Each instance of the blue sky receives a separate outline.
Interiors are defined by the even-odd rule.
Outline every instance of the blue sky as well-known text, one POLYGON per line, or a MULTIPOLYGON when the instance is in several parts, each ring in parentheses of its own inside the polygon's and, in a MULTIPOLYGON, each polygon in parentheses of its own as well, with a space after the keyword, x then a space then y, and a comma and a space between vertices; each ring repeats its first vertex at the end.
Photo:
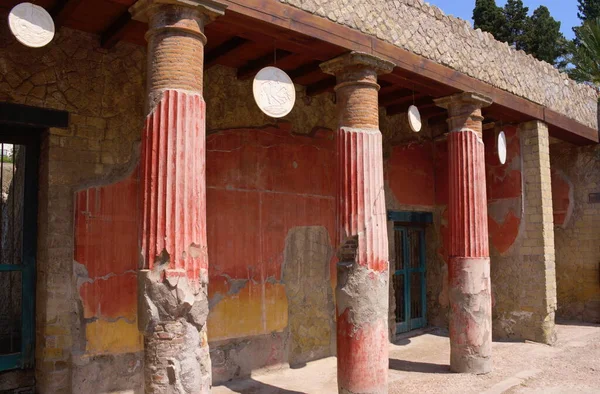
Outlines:
MULTIPOLYGON (((561 22, 561 30, 567 38, 574 38, 572 27, 580 25, 580 21, 577 17, 577 0, 523 0, 525 6, 529 7, 530 15, 538 6, 543 5, 549 8, 550 12, 553 17, 561 22)), ((475 0, 424 0, 429 3, 437 6, 447 14, 453 15, 462 19, 471 21, 475 0)), ((507 0, 495 0, 499 6, 504 6, 507 0)))

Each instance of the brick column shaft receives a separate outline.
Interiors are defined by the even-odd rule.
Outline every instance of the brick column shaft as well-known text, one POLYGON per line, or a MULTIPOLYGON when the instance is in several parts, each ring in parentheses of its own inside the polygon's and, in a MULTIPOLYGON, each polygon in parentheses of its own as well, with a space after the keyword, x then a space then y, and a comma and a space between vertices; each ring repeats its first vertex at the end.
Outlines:
POLYGON ((145 393, 209 393, 211 386, 211 369, 206 332, 208 268, 206 229, 205 152, 205 105, 202 94, 204 46, 207 40, 203 32, 206 23, 223 12, 224 8, 211 1, 141 0, 132 9, 134 17, 148 22, 148 80, 147 117, 141 145, 141 208, 140 238, 142 269, 138 275, 139 313, 140 330, 144 333, 145 355, 145 393))
POLYGON ((486 183, 481 108, 490 104, 492 100, 470 93, 464 93, 436 100, 436 104, 448 109, 449 117, 448 121, 450 132, 448 138, 449 164, 449 237, 449 290, 450 312, 449 322, 451 349, 451 371, 483 374, 492 370, 491 352, 492 336, 492 326, 490 267, 488 237, 486 183))
POLYGON ((338 388, 340 393, 388 393, 388 355, 388 246, 383 178, 382 138, 379 128, 377 74, 392 71, 393 65, 369 55, 354 52, 323 64, 321 69, 337 76, 336 96, 339 127, 337 138, 338 170, 338 190, 337 201, 339 256, 336 294, 337 328, 338 388))
POLYGON ((548 126, 540 121, 532 121, 519 125, 519 132, 522 148, 524 187, 524 205, 525 239, 520 251, 523 261, 521 271, 527 274, 527 285, 522 290, 522 297, 519 301, 521 311, 530 313, 531 317, 526 321, 522 321, 518 330, 521 338, 549 344, 554 343, 556 339, 555 327, 556 293, 554 230, 549 148, 548 126))

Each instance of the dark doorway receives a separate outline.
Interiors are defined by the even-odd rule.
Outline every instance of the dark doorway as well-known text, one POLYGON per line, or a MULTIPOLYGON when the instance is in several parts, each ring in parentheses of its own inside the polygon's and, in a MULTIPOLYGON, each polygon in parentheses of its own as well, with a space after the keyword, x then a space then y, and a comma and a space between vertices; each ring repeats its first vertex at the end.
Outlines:
POLYGON ((0 124, 0 301, 0 371, 22 368, 32 368, 34 358, 34 335, 35 277, 37 230, 37 205, 39 146, 41 130, 37 128, 0 124))
POLYGON ((394 297, 396 307, 395 311, 396 333, 401 333, 425 327, 427 323, 426 306, 426 261, 425 235, 426 225, 432 222, 432 213, 408 212, 393 212, 388 215, 394 222, 394 252, 395 257, 391 264, 394 297))

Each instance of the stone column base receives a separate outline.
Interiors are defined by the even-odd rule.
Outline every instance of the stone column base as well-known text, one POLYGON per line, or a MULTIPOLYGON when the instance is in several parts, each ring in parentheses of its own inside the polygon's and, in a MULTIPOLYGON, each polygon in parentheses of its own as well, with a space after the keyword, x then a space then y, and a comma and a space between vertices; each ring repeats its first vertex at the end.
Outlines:
POLYGON ((490 270, 490 258, 477 258, 455 257, 450 260, 449 271, 449 290, 450 312, 449 322, 451 342, 451 371, 462 373, 485 374, 491 372, 492 368, 491 348, 492 344, 492 316, 490 270))

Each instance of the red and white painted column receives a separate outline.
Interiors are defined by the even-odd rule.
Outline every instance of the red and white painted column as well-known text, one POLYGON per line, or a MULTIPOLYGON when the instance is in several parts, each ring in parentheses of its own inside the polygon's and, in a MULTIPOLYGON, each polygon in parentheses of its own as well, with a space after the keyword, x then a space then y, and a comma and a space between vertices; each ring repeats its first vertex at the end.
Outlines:
POLYGON ((353 52, 320 65, 323 71, 337 76, 336 94, 339 129, 337 135, 338 173, 338 187, 337 202, 339 257, 336 294, 338 387, 340 393, 388 393, 388 304, 389 300, 388 273, 389 266, 383 172, 382 136, 379 130, 377 76, 382 73, 391 72, 394 64, 367 54, 353 52))
POLYGON ((490 372, 492 368, 491 348, 492 342, 492 313, 489 248, 488 243, 487 206, 484 149, 482 137, 482 123, 481 108, 491 105, 491 99, 474 93, 464 93, 436 100, 436 104, 448 110, 449 133, 448 138, 449 164, 449 256, 449 290, 450 312, 449 322, 451 351, 451 370, 455 372, 482 374, 490 372))
POLYGON ((208 267, 206 227, 205 164, 205 103, 203 99, 203 63, 206 38, 203 32, 205 24, 223 13, 225 8, 214 1, 194 0, 140 0, 131 9, 134 18, 148 22, 149 29, 146 35, 148 47, 147 119, 141 142, 140 255, 143 266, 138 275, 139 313, 140 330, 144 333, 145 355, 145 393, 209 393, 211 385, 211 369, 206 332, 208 267))

